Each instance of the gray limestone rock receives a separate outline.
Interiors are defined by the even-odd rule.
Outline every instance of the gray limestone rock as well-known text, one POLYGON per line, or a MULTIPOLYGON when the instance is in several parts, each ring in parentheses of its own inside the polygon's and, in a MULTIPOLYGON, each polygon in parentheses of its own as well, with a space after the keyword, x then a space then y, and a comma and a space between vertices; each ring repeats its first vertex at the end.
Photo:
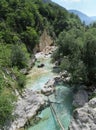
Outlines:
POLYGON ((75 94, 73 102, 73 106, 78 107, 82 107, 87 101, 88 103, 88 93, 84 90, 80 90, 75 94))
POLYGON ((96 130, 96 98, 94 98, 92 99, 82 107, 80 108, 75 109, 75 111, 73 113, 73 117, 71 123, 69 127, 69 130, 96 130))
POLYGON ((28 120, 29 120, 34 116, 36 115, 38 110, 45 104, 44 97, 42 94, 38 94, 38 93, 31 91, 33 90, 27 89, 26 89, 22 95, 22 97, 19 97, 19 98, 15 105, 16 106, 13 114, 15 118, 14 121, 9 123, 9 125, 7 125, 7 129, 5 126, 6 130, 16 130, 20 128, 24 127, 24 126, 28 120))
POLYGON ((49 80, 41 90, 41 92, 47 96, 51 95, 55 90, 54 86, 55 82, 55 80, 53 79, 51 80, 49 80))

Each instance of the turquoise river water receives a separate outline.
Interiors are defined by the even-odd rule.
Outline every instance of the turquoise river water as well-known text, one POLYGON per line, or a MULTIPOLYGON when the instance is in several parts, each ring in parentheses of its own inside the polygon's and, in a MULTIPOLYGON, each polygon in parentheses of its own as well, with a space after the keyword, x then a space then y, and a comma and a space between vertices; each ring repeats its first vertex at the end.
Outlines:
MULTIPOLYGON (((49 98, 53 103, 52 102, 53 107, 56 112, 57 116, 62 124, 64 128, 64 130, 68 130, 68 126, 69 126, 72 113, 72 96, 73 96, 71 88, 67 86, 61 85, 63 84, 59 84, 55 86, 56 90, 54 95, 49 96, 49 98)), ((58 74, 54 73, 53 73, 52 69, 53 65, 50 61, 51 61, 51 59, 48 55, 48 57, 44 56, 40 56, 40 54, 38 54, 37 57, 37 61, 35 65, 30 72, 30 73, 27 77, 27 83, 26 87, 30 87, 33 91, 40 90, 48 80, 53 78, 58 74), (43 63, 45 66, 41 68, 36 67, 41 63, 43 63)), ((39 115, 37 115, 41 120, 33 126, 31 126, 26 130, 63 130, 60 127, 60 126, 57 121, 55 116, 50 107, 46 107, 39 115)))

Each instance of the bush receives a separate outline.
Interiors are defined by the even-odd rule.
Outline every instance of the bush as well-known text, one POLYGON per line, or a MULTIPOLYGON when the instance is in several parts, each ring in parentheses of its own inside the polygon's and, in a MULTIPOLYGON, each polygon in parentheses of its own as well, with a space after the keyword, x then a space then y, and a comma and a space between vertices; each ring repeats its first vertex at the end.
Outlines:
POLYGON ((8 91, 4 90, 0 95, 0 127, 2 130, 2 125, 3 127, 7 120, 14 118, 12 116, 13 107, 12 103, 14 99, 14 96, 10 93, 8 91))
POLYGON ((0 45, 0 66, 3 67, 10 66, 11 65, 10 58, 11 49, 11 45, 2 43, 0 45))
POLYGON ((13 45, 11 53, 11 62, 12 66, 16 66, 20 69, 21 69, 27 66, 26 62, 27 64, 27 59, 24 53, 20 47, 19 45, 13 45))
POLYGON ((26 45, 28 51, 32 53, 33 50, 37 43, 39 43, 39 37, 35 29, 31 27, 26 27, 26 31, 22 33, 22 40, 26 45))
POLYGON ((18 85, 21 89, 24 88, 25 84, 25 79, 26 81, 25 77, 26 76, 20 73, 17 78, 18 85))
POLYGON ((17 69, 19 68, 15 67, 13 68, 13 72, 16 77, 17 82, 18 86, 17 84, 18 89, 20 89, 24 88, 26 79, 26 76, 20 72, 21 71, 17 69))

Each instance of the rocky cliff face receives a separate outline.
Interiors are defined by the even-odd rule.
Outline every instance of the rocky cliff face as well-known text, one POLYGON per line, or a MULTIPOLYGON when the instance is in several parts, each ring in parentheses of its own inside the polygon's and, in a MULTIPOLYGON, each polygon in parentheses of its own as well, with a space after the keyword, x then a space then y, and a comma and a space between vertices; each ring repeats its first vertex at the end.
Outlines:
POLYGON ((70 125, 69 130, 96 130, 96 97, 92 99, 90 101, 84 105, 84 107, 79 108, 75 109, 74 113, 73 114, 73 118, 70 125))
POLYGON ((40 38, 39 48, 41 52, 46 46, 48 46, 52 45, 53 41, 52 39, 48 34, 46 30, 44 30, 44 31, 40 38))
POLYGON ((47 46, 49 46, 53 44, 53 40, 52 39, 48 34, 46 30, 44 30, 44 31, 40 37, 39 44, 35 47, 34 52, 35 53, 38 51, 43 51, 43 49, 47 46))

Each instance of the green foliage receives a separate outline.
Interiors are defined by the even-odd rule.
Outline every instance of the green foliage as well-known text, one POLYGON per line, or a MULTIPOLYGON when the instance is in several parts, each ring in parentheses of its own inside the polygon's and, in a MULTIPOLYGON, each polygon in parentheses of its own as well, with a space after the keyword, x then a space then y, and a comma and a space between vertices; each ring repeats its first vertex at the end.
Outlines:
POLYGON ((19 68, 15 67, 13 68, 13 72, 16 78, 17 82, 17 89, 20 90, 18 89, 22 90, 25 86, 26 79, 25 75, 20 72, 21 71, 17 69, 19 68))
POLYGON ((0 95, 0 127, 2 130, 2 127, 5 123, 7 120, 12 119, 12 115, 13 107, 12 103, 14 99, 14 96, 9 92, 7 91, 9 90, 3 90, 3 91, 0 95))
POLYGON ((62 59, 60 63, 60 66, 61 70, 67 70, 71 75, 71 83, 73 84, 84 83, 91 84, 96 83, 96 37, 95 39, 96 33, 96 29, 93 28, 87 29, 87 32, 83 32, 85 31, 81 28, 80 30, 75 28, 74 30, 74 28, 70 30, 66 32, 66 31, 61 32, 58 38, 57 43, 58 47, 57 52, 54 56, 53 58, 56 60, 58 60, 58 57, 62 59))
POLYGON ((70 29, 67 33, 66 31, 61 32, 57 40, 57 44, 59 48, 58 47, 58 52, 60 56, 60 57, 67 56, 71 58, 74 57, 75 54, 79 54, 78 55, 80 54, 80 49, 82 49, 82 45, 82 39, 81 39, 78 38, 79 34, 78 36, 77 31, 79 30, 73 29, 71 31, 70 29), (80 42, 79 40, 80 40, 81 40, 80 42))
POLYGON ((2 41, 8 44, 13 44, 17 42, 15 40, 19 41, 21 43, 25 43, 27 48, 29 52, 33 52, 32 51, 37 43, 38 44, 39 40, 38 42, 39 37, 44 29, 46 28, 50 35, 55 38, 55 36, 58 36, 61 31, 70 29, 72 27, 74 22, 74 26, 78 26, 77 23, 81 24, 79 19, 74 15, 71 18, 71 15, 63 8, 52 2, 48 3, 43 3, 42 0, 33 0, 29 1, 15 0, 2 0, 4 1, 0 1, 0 13, 1 17, 0 26, 0 40, 4 40, 2 41), (18 39, 14 39, 14 35, 18 37, 18 39))
POLYGON ((37 32, 33 29, 35 28, 28 27, 27 28, 26 32, 23 32, 22 34, 22 38, 27 47, 28 51, 31 52, 32 52, 32 51, 37 43, 38 43, 39 39, 37 32))
POLYGON ((24 88, 26 79, 25 76, 26 75, 20 74, 19 74, 17 78, 18 85, 20 89, 24 88))
POLYGON ((11 49, 11 45, 7 45, 3 43, 1 44, 0 45, 0 67, 6 67, 11 65, 10 57, 11 49))
POLYGON ((96 92, 93 92, 91 96, 90 95, 89 99, 96 98, 96 92))
POLYGON ((88 75, 90 73, 93 78, 94 76, 94 81, 96 81, 96 66, 95 62, 96 56, 96 50, 95 52, 96 46, 95 37, 96 33, 95 24, 93 25, 92 30, 90 26, 89 30, 83 28, 79 18, 72 14, 70 14, 63 8, 52 2, 48 3, 43 3, 42 0, 1 0, 0 3, 0 120, 0 130, 4 124, 6 120, 8 120, 12 117, 11 112, 12 114, 13 107, 12 103, 14 98, 12 94, 17 88, 19 91, 23 89, 25 85, 25 76, 21 73, 20 69, 26 68, 29 58, 29 54, 28 52, 32 53, 34 48, 39 42, 39 37, 42 33, 42 32, 45 28, 49 34, 50 35, 55 39, 59 36, 58 40, 57 41, 58 48, 53 55, 55 60, 59 59, 62 60, 60 63, 61 70, 65 69, 70 72, 72 76, 71 81, 72 83, 76 83, 86 81, 86 79, 90 79, 88 75), (85 34, 83 33, 87 30, 90 34, 85 34), (89 62, 87 59, 92 59, 89 64, 89 62), (93 37, 88 35, 93 34, 93 37))
POLYGON ((94 35, 92 35, 92 32, 91 34, 89 29, 89 34, 87 33, 85 42, 84 47, 83 60, 86 66, 87 71, 88 75, 87 74, 88 78, 88 82, 91 81, 89 82, 94 82, 95 84, 96 80, 96 39, 94 35))
POLYGON ((60 58, 60 51, 58 47, 53 53, 52 56, 52 61, 54 62, 58 59, 60 58))
POLYGON ((26 67, 27 66, 26 61, 27 63, 27 60, 24 53, 20 47, 19 45, 14 45, 12 48, 11 56, 11 60, 12 66, 16 66, 20 69, 26 67))
POLYGON ((8 79, 5 73, 0 68, 0 120, 1 118, 0 123, 0 129, 3 129, 3 125, 7 122, 6 121, 13 118, 12 116, 12 112, 14 107, 13 106, 13 101, 17 100, 16 99, 14 95, 12 94, 11 87, 9 81, 11 79, 8 79))
POLYGON ((5 81, 3 77, 3 73, 0 69, 0 94, 5 86, 5 81))

